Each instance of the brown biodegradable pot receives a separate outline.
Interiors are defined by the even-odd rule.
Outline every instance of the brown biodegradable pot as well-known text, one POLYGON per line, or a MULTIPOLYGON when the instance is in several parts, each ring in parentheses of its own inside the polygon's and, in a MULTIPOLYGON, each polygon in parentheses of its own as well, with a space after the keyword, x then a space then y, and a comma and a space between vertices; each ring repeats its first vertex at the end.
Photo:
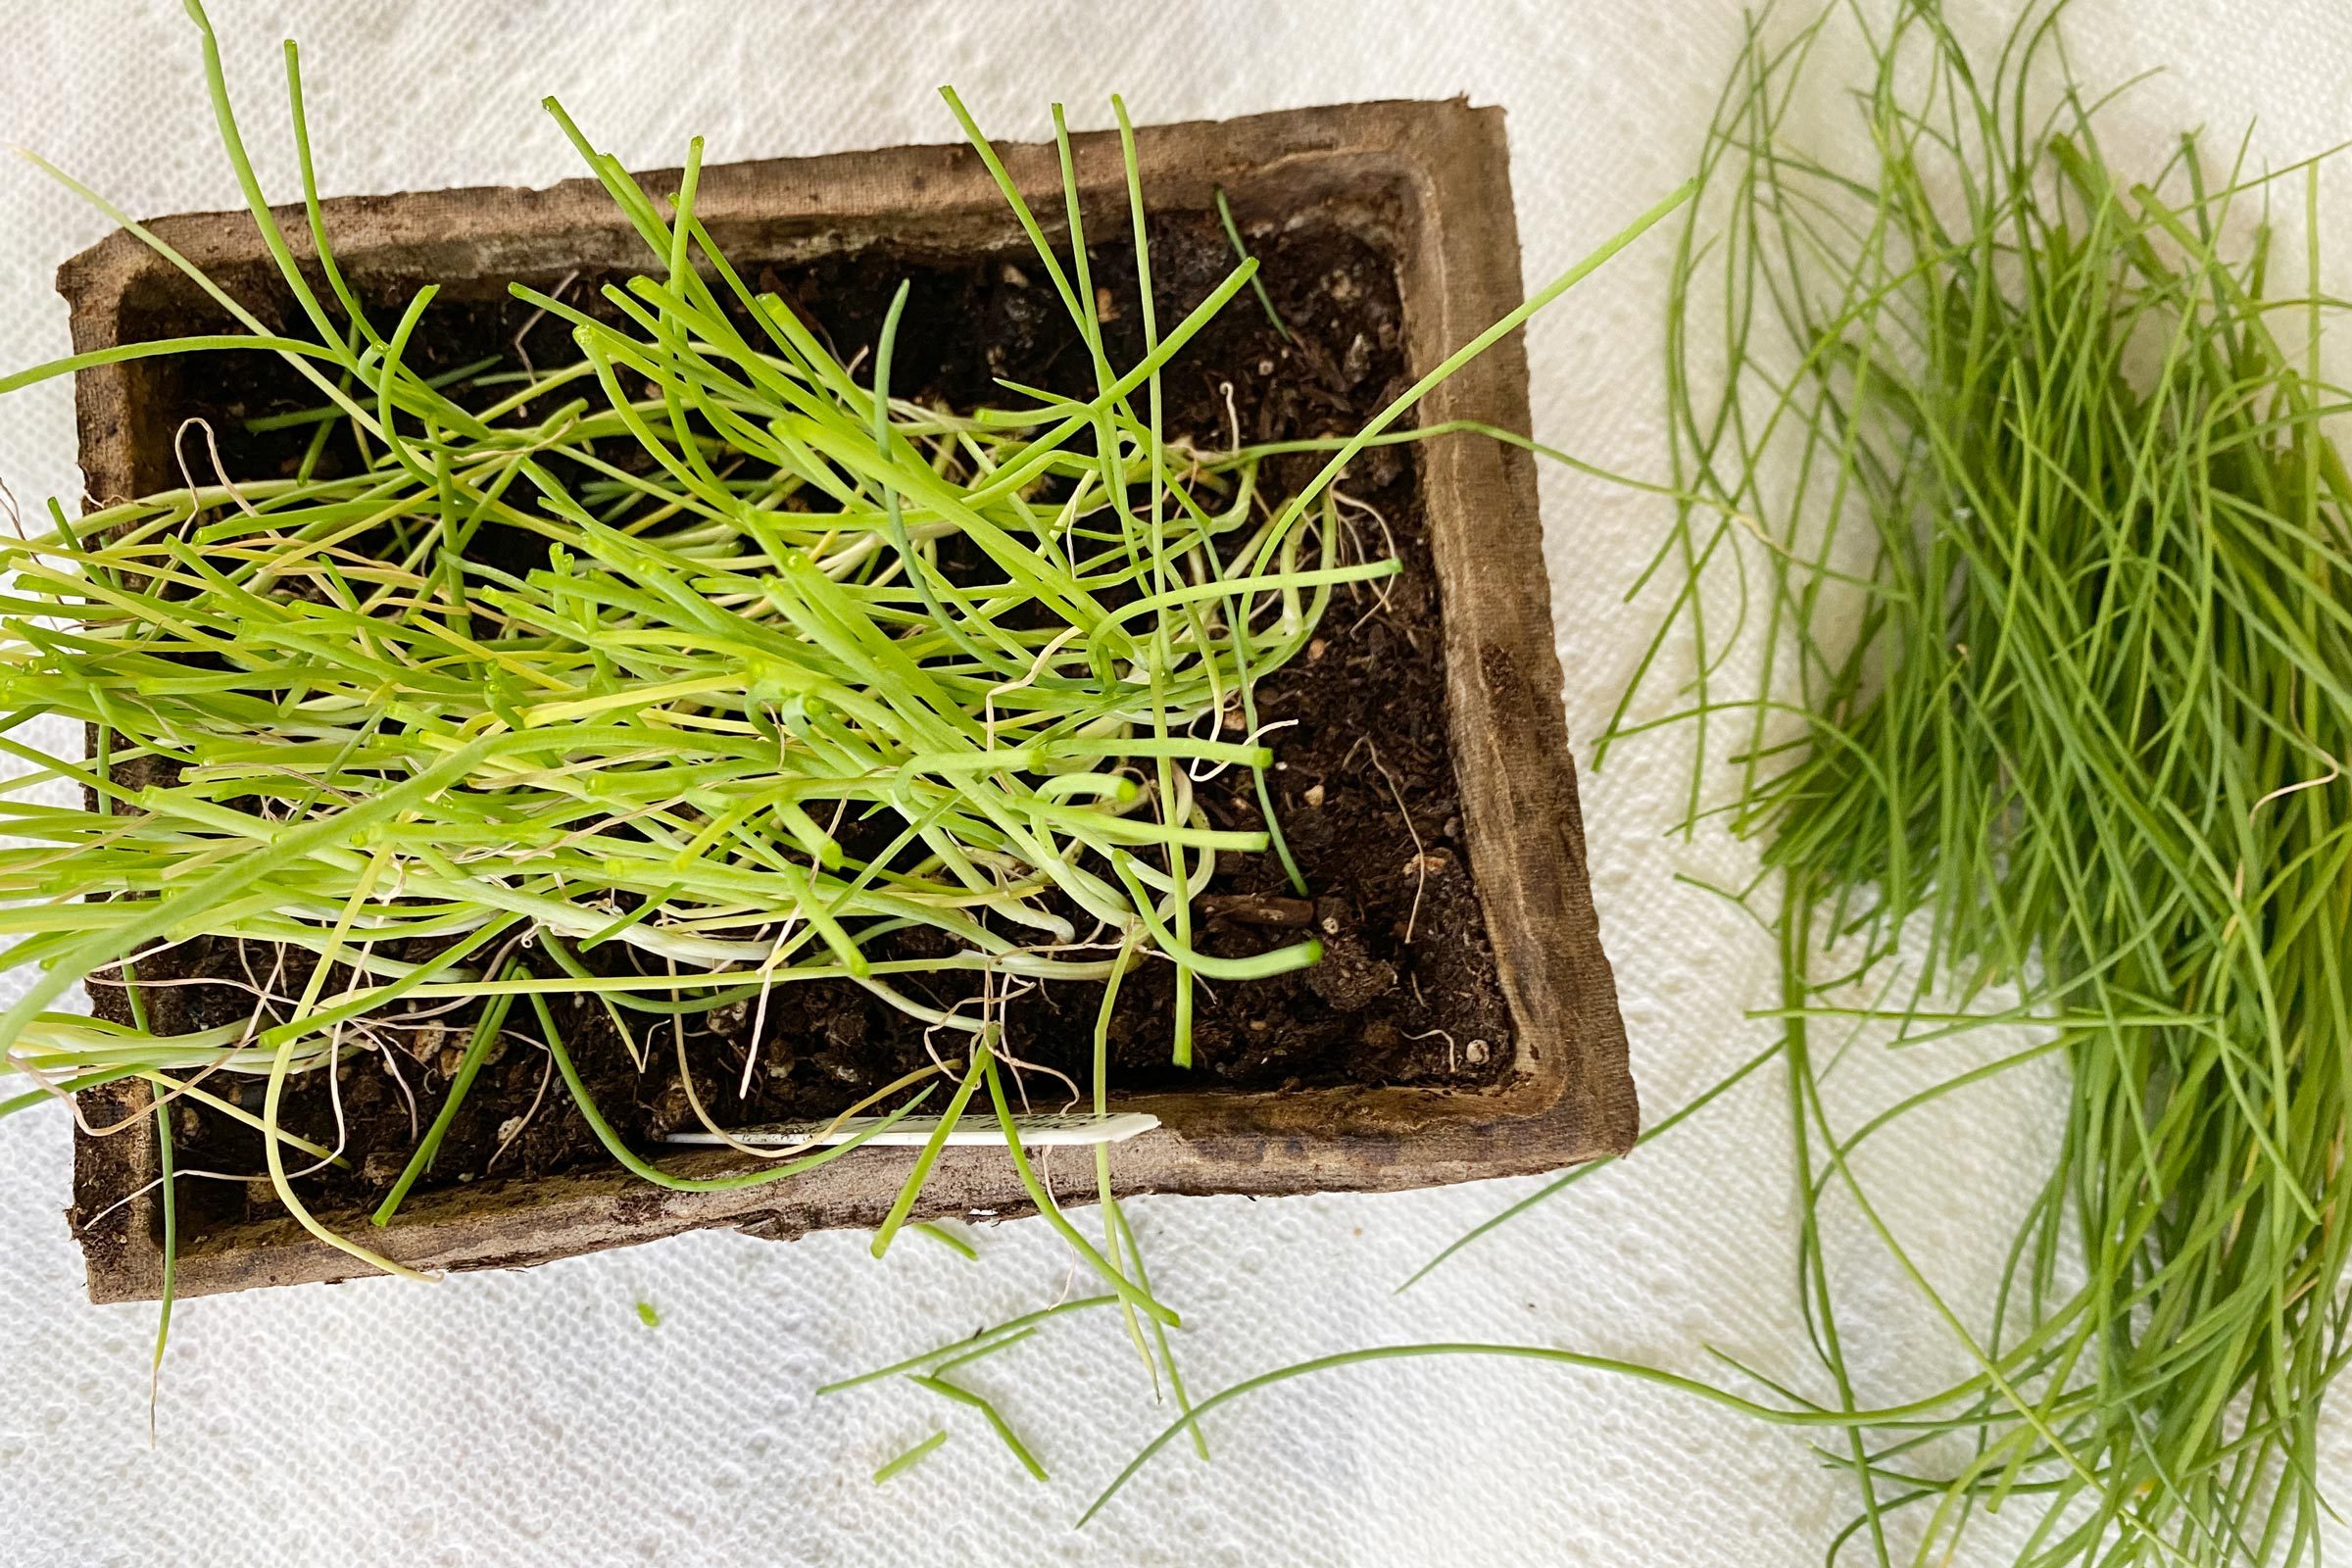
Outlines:
MULTIPOLYGON (((1630 1149, 1638 1126, 1624 1032, 1590 893, 1530 457, 1484 438, 1456 434, 1425 443, 1417 466, 1441 600, 1447 725, 1468 859, 1515 1034, 1507 1070, 1485 1090, 1404 1086, 1154 1094, 1119 1102, 1157 1115, 1159 1128, 1114 1148, 1118 1192, 1206 1195, 1395 1190, 1543 1171, 1630 1149)), ((1159 211, 1204 211, 1221 186, 1247 220, 1317 212, 1395 260, 1410 366, 1423 371, 1517 304, 1522 286, 1502 112, 1453 101, 1358 104, 1147 128, 1137 135, 1145 188, 1159 211)), ((419 1193, 368 1245, 425 1270, 511 1267, 716 1225, 773 1238, 878 1223, 911 1165, 910 1149, 862 1149, 794 1180, 727 1193, 669 1193, 612 1168, 419 1193)), ((697 213, 730 254, 809 260, 883 244, 947 256, 982 256, 1020 241, 1014 220, 978 158, 964 146, 929 146, 707 168, 697 213)), ((324 205, 337 255, 351 274, 440 282, 446 298, 489 297, 509 279, 640 265, 638 239, 593 180, 537 189, 475 189, 339 199, 324 205)), ((74 1215, 95 1301, 155 1298, 163 1277, 154 1129, 143 1085, 85 1093, 86 1119, 123 1131, 77 1136, 74 1215)), ((81 371, 77 388, 81 463, 93 497, 133 495, 174 483, 171 384, 149 361, 81 371)), ((60 269, 76 352, 124 342, 191 286, 130 234, 118 232, 60 269)), ((361 1269, 281 1217, 184 1240, 176 1265, 181 1296, 347 1277, 361 1269)), ((1515 338, 1495 347, 1427 398, 1419 417, 1529 427, 1526 358, 1515 338)), ((1028 1207, 1004 1152, 973 1146, 944 1152, 917 1214, 1020 1213, 1028 1207)), ((266 257, 248 215, 168 217, 151 226, 199 267, 229 280, 262 278, 266 257)), ((1075 137, 1079 182, 1093 233, 1123 233, 1126 184, 1115 136, 1075 137)), ((1053 147, 1029 144, 1001 150, 1023 190, 1052 193, 1060 183, 1053 147)), ((710 1175, 740 1162, 722 1151, 667 1160, 680 1175, 710 1175)), ((283 222, 299 250, 308 243, 298 208, 283 222)), ((642 176, 650 191, 674 189, 673 172, 642 176)))

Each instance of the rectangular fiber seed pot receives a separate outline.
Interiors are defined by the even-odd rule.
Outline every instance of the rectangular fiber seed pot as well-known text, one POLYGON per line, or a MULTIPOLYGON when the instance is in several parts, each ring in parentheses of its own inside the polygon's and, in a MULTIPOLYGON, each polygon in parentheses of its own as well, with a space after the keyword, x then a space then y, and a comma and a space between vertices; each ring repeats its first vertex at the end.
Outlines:
MULTIPOLYGON (((1363 1080, 1152 1088, 1113 1103, 1158 1117, 1158 1127, 1111 1149, 1120 1194, 1250 1195, 1396 1190, 1548 1170, 1630 1149, 1638 1115, 1612 976, 1597 936, 1554 642, 1531 458, 1485 437, 1455 433, 1417 444, 1405 471, 1427 545, 1430 704, 1442 707, 1446 849, 1413 850, 1415 918, 1433 866, 1471 887, 1417 936, 1474 948, 1508 1020, 1490 1040, 1444 1040, 1445 1070, 1396 1072, 1396 1029, 1365 1023, 1363 1080)), ((1519 258, 1501 111, 1457 103, 1371 103, 1148 128, 1137 134, 1143 183, 1154 215, 1212 215, 1220 189, 1257 244, 1327 233, 1395 271, 1395 353, 1413 375, 1426 371, 1520 301, 1519 258)), ((861 1148, 795 1179, 725 1193, 672 1193, 608 1167, 420 1188, 383 1231, 350 1211, 321 1216, 420 1270, 512 1267, 716 1225, 773 1238, 879 1223, 913 1162, 910 1148, 861 1148)), ((741 270, 808 268, 871 253, 987 263, 1012 280, 1025 242, 1001 193, 969 147, 929 146, 704 169, 695 211, 741 270)), ((510 279, 537 284, 649 268, 642 242, 596 182, 576 179, 545 190, 480 189, 330 200, 324 219, 342 268, 365 293, 441 284, 441 309, 503 300, 510 279)), ((86 1091, 82 1112, 106 1137, 77 1133, 74 1217, 97 1301, 155 1298, 163 1267, 155 1122, 144 1084, 86 1091)), ((208 361, 153 359, 79 373, 80 458, 91 497, 123 498, 180 484, 173 436, 204 394, 208 361)), ((117 233, 61 269, 77 352, 170 333, 203 306, 191 283, 128 233, 117 233)), ((182 1225, 176 1269, 181 1296, 344 1277, 361 1268, 279 1214, 182 1225)), ((153 230, 230 289, 269 310, 280 295, 248 214, 198 214, 160 220, 153 230)), ((1523 432, 1529 426, 1526 359, 1516 336, 1497 345, 1424 400, 1418 422, 1473 419, 1523 432)), ((975 1145, 946 1150, 916 1215, 1017 1214, 1029 1208, 1004 1151, 975 1145)), ((1083 213, 1098 248, 1127 242, 1127 190, 1117 138, 1102 132, 1073 138, 1083 213)), ((1058 242, 1059 168, 1051 144, 1003 148, 1004 162, 1058 242)), ((741 1168, 742 1156, 721 1151, 665 1155, 664 1167, 694 1177, 741 1168)), ((1316 371, 1339 387, 1370 349, 1360 334, 1316 371)), ((120 988, 93 988, 102 1014, 127 1020, 120 988)), ((299 208, 280 214, 298 256, 310 251, 299 208)), ((1240 368, 1222 385, 1237 445, 1250 409, 1231 408, 1240 368)), ((1370 612, 1334 598, 1331 635, 1370 612)), ((1345 301, 1360 287, 1336 273, 1316 286, 1345 301)), ((675 189, 672 172, 642 177, 649 192, 675 189)), ((1350 752, 1350 775, 1377 780, 1350 752)))

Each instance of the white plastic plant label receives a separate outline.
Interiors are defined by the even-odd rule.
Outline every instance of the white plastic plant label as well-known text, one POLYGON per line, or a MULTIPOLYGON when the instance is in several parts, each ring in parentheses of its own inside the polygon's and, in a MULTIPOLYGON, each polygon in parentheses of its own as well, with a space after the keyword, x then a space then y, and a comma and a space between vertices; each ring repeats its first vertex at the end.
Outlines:
MULTIPOLYGON (((1013 1118, 1023 1144, 1028 1147, 1084 1146, 1121 1142, 1157 1127, 1157 1117, 1141 1111, 1098 1115, 1091 1113, 1030 1115, 1013 1118)), ((877 1117, 856 1117, 837 1122, 805 1122, 777 1124, 729 1132, 727 1139, 757 1147, 820 1146, 850 1143, 884 1119, 877 1117)), ((940 1117, 906 1117, 864 1141, 877 1147, 919 1146, 927 1142, 940 1123, 940 1117)), ((948 1136, 948 1145, 982 1145, 1002 1143, 1004 1134, 993 1118, 963 1118, 948 1136)), ((664 1142, 675 1145, 718 1146, 727 1141, 718 1135, 700 1128, 669 1133, 664 1142)))

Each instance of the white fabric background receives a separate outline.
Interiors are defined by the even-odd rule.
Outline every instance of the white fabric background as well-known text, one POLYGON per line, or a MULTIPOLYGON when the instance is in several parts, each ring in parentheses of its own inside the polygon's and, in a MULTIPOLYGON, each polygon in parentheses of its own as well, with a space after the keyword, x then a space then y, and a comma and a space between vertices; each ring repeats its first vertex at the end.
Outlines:
MULTIPOLYGON (((1272 1392, 1214 1422, 1212 1467, 1171 1450, 1082 1536, 1067 1528, 1086 1500, 1162 1422, 1111 1320, 1081 1315, 971 1372, 1036 1446, 1055 1481, 1034 1486, 972 1419, 901 1386, 812 1402, 812 1387, 1054 1298, 1066 1273, 1058 1244, 1033 1222, 983 1233, 978 1266, 915 1242, 877 1265, 852 1235, 778 1245, 709 1234, 523 1273, 307 1289, 187 1303, 176 1325, 155 1448, 146 1442, 147 1308, 91 1308, 66 1228, 68 1121, 47 1109, 0 1124, 0 1563, 1248 1563, 1814 1564, 1848 1512, 1848 1492, 1793 1437, 1634 1383, 1518 1363, 1427 1362, 1345 1371, 1272 1392), (916 1472, 877 1490, 866 1473, 945 1420, 954 1441, 916 1472)), ((265 180, 293 195, 276 59, 280 36, 300 37, 323 179, 336 192, 560 178, 577 171, 537 100, 559 92, 594 136, 637 166, 673 163, 696 131, 715 161, 955 137, 933 86, 953 80, 994 134, 1039 135, 1055 96, 1092 126, 1119 89, 1144 121, 1205 117, 1363 97, 1453 95, 1507 106, 1528 277, 1547 277, 1683 177, 1740 31, 1738 0, 1449 0, 1446 5, 924 3, 219 0, 213 9, 265 180)), ((1314 1353, 1412 1339, 1496 1339, 1611 1352, 1703 1373, 1709 1344, 1800 1377, 1785 1102, 1768 1073, 1662 1144, 1466 1254, 1403 1299, 1389 1293, 1421 1258, 1526 1188, 1510 1183, 1394 1198, 1140 1201, 1134 1211, 1160 1288, 1194 1323, 1179 1350, 1199 1392, 1314 1353)), ((1593 880, 1650 1120, 1768 1040, 1742 1010, 1771 1003, 1774 958, 1759 931, 1672 873, 1744 881, 1736 847, 1666 843, 1678 759, 1659 747, 1585 779, 1593 880)), ((172 0, 8 0, 0 26, 0 134, 40 150, 137 213, 234 205, 236 189, 212 136, 193 33, 172 0)), ((2086 75, 2175 67, 2123 117, 2156 150, 2182 123, 2235 129, 2259 114, 2258 149, 2278 161, 2352 131, 2352 39, 2333 1, 2082 0, 2072 34, 2086 75)), ((2062 1082, 2055 1072, 2002 1079, 1922 1120, 1864 1164, 1890 1218, 1957 1300, 1982 1301, 2016 1204, 2053 1148, 2062 1082)), ((1623 257, 1532 328, 1537 434, 1622 468, 1656 473, 1662 242, 1623 257)), ((1630 669, 1652 612, 1617 600, 1665 520, 1661 505, 1550 472, 1544 494, 1571 727, 1585 747, 1630 669)), ((51 268, 104 231, 97 217, 22 166, 0 171, 0 368, 67 352, 51 268)), ((1957 1364, 1879 1252, 1842 1229, 1830 1239, 1866 1400, 1920 1387, 1957 1364)), ((53 384, 0 407, 0 475, 24 501, 76 493, 70 391, 53 384)), ((1835 1082, 1847 1122, 1951 1064, 1860 1052, 1835 1082)), ((2338 1415, 2327 1471, 2352 1482, 2352 1423, 2338 1415)), ((1971 1561, 1998 1562, 1997 1529, 1972 1539, 1971 1561)))

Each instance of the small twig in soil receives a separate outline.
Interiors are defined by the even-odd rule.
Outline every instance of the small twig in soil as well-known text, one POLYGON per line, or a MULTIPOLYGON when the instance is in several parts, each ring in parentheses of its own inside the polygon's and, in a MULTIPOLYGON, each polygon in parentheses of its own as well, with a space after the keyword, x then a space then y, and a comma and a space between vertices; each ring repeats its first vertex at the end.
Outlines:
POLYGON ((1197 901, 1197 907, 1209 918, 1223 918, 1250 925, 1282 928, 1303 928, 1312 925, 1314 909, 1311 901, 1294 897, 1255 893, 1204 895, 1197 901))

